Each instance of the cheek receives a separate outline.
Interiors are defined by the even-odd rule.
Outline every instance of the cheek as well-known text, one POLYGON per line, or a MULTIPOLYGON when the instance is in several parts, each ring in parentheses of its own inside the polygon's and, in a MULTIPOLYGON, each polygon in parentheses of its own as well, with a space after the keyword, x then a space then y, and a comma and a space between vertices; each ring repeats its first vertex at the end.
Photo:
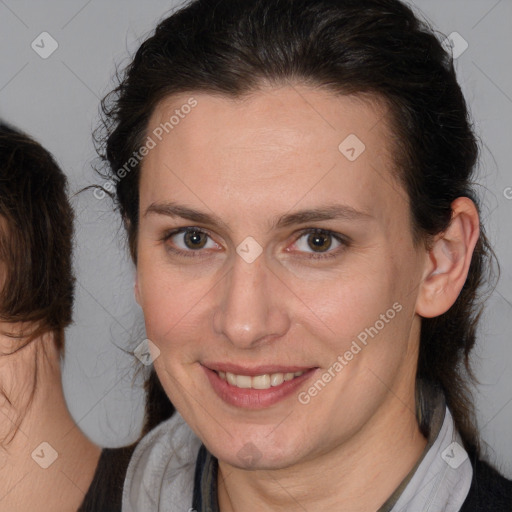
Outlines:
POLYGON ((166 281, 166 274, 156 265, 151 263, 151 258, 140 249, 137 268, 137 284, 139 303, 143 311, 147 334, 149 338, 160 346, 160 339, 165 332, 171 329, 178 320, 180 312, 177 310, 179 303, 176 299, 175 295, 171 293, 172 287, 166 281))
POLYGON ((398 299, 393 282, 389 278, 390 272, 386 272, 382 269, 377 269, 375 265, 369 265, 363 271, 352 267, 350 271, 341 273, 331 279, 326 279, 314 286, 310 283, 299 283, 295 285, 296 294, 325 327, 331 330, 335 334, 343 335, 342 340, 357 333, 358 329, 366 327, 369 321, 375 322, 381 313, 385 312, 398 299))
POLYGON ((342 365, 348 365, 344 372, 345 377, 353 377, 365 368, 370 367, 380 371, 383 365, 387 367, 386 371, 392 372, 400 362, 408 336, 409 303, 413 295, 407 296, 404 283, 400 283, 399 275, 390 263, 389 259, 375 260, 374 265, 365 265, 365 271, 355 271, 354 267, 350 273, 335 281, 325 282, 323 287, 312 292, 310 288, 304 286, 298 293, 314 313, 316 323, 320 328, 311 330, 312 337, 323 340, 326 355, 322 360, 328 367, 342 355, 342 365))
POLYGON ((143 311, 147 336, 162 350, 170 350, 177 347, 176 341, 184 338, 183 333, 188 333, 189 338, 194 331, 194 326, 198 324, 197 317, 208 301, 207 293, 209 288, 200 280, 195 280, 185 276, 176 269, 171 269, 167 265, 155 263, 155 258, 148 255, 140 254, 137 270, 137 280, 141 307, 143 311))

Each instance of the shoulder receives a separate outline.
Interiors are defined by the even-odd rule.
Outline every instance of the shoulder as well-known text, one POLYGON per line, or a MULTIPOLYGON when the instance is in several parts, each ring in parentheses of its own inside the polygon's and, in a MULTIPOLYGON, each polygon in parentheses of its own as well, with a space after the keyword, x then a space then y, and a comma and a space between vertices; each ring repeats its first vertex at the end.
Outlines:
POLYGON ((201 443, 177 411, 172 417, 159 425, 145 436, 139 443, 133 453, 126 475, 123 493, 123 511, 129 512, 143 510, 147 512, 160 509, 160 503, 168 505, 172 504, 176 510, 180 509, 187 510, 192 500, 194 474, 196 459, 201 443))
POLYGON ((512 480, 507 479, 502 475, 488 463, 482 460, 472 457, 473 474, 471 488, 460 512, 483 512, 491 510, 494 512, 512 512, 512 480))
POLYGON ((78 511, 79 512, 114 512, 121 511, 121 501, 124 482, 127 468, 136 444, 120 448, 106 448, 102 450, 94 476, 91 484, 78 511))

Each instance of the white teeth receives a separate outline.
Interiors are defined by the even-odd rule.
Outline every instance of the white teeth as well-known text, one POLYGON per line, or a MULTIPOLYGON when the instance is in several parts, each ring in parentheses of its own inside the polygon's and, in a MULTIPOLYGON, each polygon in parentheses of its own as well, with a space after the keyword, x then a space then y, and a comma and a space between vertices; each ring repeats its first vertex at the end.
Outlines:
POLYGON ((253 378, 251 380, 252 388, 257 389, 267 389, 271 387, 271 379, 269 374, 265 374, 263 375, 251 377, 253 378))
POLYGON ((236 375, 236 386, 240 388, 251 388, 251 382, 252 378, 249 376, 240 375, 236 375))
POLYGON ((233 386, 244 389, 270 389, 268 388, 281 385, 284 381, 288 381, 305 373, 304 371, 281 373, 265 374, 256 376, 238 375, 228 372, 217 371, 220 378, 226 381, 233 386))
POLYGON ((283 383, 284 381, 284 374, 280 373, 276 373, 271 375, 270 380, 271 386, 275 387, 283 383))

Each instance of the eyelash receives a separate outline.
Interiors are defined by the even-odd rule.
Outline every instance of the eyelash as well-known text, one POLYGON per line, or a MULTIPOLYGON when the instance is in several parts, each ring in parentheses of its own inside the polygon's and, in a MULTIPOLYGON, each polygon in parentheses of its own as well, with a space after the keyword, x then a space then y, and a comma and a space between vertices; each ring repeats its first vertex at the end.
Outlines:
MULTIPOLYGON (((323 260, 338 257, 340 252, 350 245, 349 240, 345 237, 343 237, 336 233, 325 229, 317 228, 308 228, 300 232, 294 242, 295 243, 304 236, 310 234, 318 234, 326 236, 330 236, 340 243, 341 245, 335 250, 323 253, 307 253, 310 255, 305 258, 319 260, 323 260)), ((190 232, 198 233, 206 235, 211 238, 208 232, 200 228, 191 226, 189 227, 185 227, 166 232, 160 241, 165 243, 175 235, 190 232)), ((184 251, 175 248, 171 246, 167 246, 166 249, 180 256, 192 258, 201 257, 205 257, 198 254, 202 252, 200 249, 196 250, 184 251)))

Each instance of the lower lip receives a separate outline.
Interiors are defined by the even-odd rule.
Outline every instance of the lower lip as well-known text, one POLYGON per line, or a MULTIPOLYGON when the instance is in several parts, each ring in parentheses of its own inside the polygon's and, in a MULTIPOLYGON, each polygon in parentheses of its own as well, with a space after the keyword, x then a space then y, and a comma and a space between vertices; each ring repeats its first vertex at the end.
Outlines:
POLYGON ((295 393, 302 384, 313 375, 317 368, 313 368, 307 371, 303 374, 289 381, 285 381, 278 386, 272 387, 265 389, 240 388, 231 385, 226 381, 220 378, 216 372, 202 365, 212 387, 218 396, 227 404, 246 409, 262 409, 271 406, 295 393))

